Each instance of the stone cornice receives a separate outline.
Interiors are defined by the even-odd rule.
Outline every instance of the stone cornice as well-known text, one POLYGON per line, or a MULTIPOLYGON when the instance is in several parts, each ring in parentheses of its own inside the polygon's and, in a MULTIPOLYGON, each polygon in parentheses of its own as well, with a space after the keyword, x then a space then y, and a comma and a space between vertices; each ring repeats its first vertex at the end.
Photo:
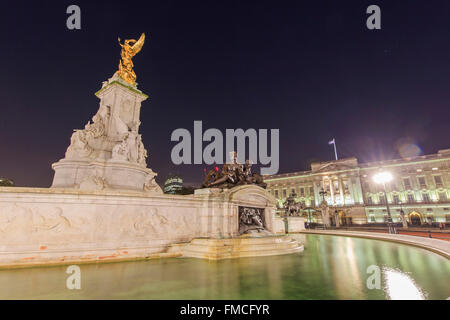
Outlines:
POLYGON ((116 84, 121 86, 135 93, 144 97, 144 100, 148 98, 149 96, 145 94, 141 91, 137 89, 130 86, 124 84, 117 80, 115 80, 109 83, 94 94, 97 96, 107 89, 111 86, 116 84))

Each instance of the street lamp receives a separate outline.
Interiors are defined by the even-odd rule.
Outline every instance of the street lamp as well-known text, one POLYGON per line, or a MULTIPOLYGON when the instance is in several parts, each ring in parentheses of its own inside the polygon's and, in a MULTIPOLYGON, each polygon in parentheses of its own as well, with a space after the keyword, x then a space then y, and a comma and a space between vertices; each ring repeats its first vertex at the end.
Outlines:
POLYGON ((325 200, 325 195, 327 195, 327 192, 323 189, 325 188, 321 188, 320 192, 319 193, 322 197, 322 202, 326 201, 325 200))
POLYGON ((339 214, 336 208, 334 212, 335 216, 335 223, 336 229, 339 225, 339 214))
POLYGON ((400 200, 399 204, 400 206, 400 214, 402 221, 403 228, 408 228, 407 222, 405 217, 405 213, 403 209, 403 204, 400 200))
POLYGON ((388 216, 388 225, 389 233, 392 234, 396 234, 397 232, 394 223, 393 223, 388 202, 386 188, 386 183, 392 181, 393 177, 391 173, 386 171, 382 171, 374 175, 373 179, 375 183, 382 184, 383 186, 385 200, 388 216))

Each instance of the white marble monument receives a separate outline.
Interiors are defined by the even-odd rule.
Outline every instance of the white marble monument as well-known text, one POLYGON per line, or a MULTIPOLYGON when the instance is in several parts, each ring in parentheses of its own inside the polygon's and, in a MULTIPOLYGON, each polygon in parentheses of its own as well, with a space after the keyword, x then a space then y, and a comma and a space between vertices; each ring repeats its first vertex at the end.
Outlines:
POLYGON ((122 58, 118 70, 95 95, 101 100, 98 111, 82 130, 74 130, 64 158, 51 165, 55 172, 52 188, 0 187, 0 267, 60 264, 187 256, 215 259, 294 253, 303 251, 303 245, 287 237, 276 235, 279 231, 274 222, 276 199, 264 189, 254 184, 237 186, 230 189, 201 189, 193 195, 164 195, 154 179, 156 175, 146 164, 147 152, 139 132, 141 103, 148 97, 137 88, 131 59, 142 47, 146 35, 142 34, 139 40, 126 40, 122 46, 122 58), (269 237, 249 239, 239 233, 239 212, 246 208, 258 211, 269 237))
POLYGON ((142 137, 139 133, 141 104, 148 96, 122 79, 116 72, 113 77, 103 83, 102 88, 95 94, 100 100, 99 110, 85 126, 84 129, 74 130, 64 158, 52 165, 55 172, 52 188, 73 188, 85 190, 101 190, 105 189, 128 190, 162 193, 161 189, 155 182, 156 173, 149 169, 146 162, 147 152, 142 141, 142 137))

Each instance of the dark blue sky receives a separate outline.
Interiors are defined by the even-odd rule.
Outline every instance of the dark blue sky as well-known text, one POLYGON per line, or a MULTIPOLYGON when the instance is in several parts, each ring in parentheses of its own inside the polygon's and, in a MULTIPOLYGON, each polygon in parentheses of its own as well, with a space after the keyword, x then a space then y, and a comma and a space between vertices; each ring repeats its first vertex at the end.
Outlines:
POLYGON ((11 178, 20 186, 50 186, 53 176, 50 165, 63 157, 73 129, 82 127, 98 110, 98 99, 93 95, 116 70, 120 56, 117 38, 137 38, 142 31, 147 33, 146 44, 134 61, 140 89, 151 97, 142 106, 141 132, 149 154, 148 165, 159 174, 159 182, 170 172, 179 172, 190 182, 202 181, 204 165, 172 166, 169 153, 174 145, 169 136, 177 128, 188 128, 192 133, 194 120, 203 120, 204 128, 256 128, 280 128, 280 173, 308 169, 311 160, 331 160, 334 154, 327 142, 335 136, 340 157, 356 156, 363 162, 399 157, 397 147, 402 140, 418 144, 425 154, 449 147, 450 99, 450 19, 450 2, 446 0, 412 1, 319 1, 286 2, 274 1, 119 1, 16 1, 4 6, 0 14, 1 50, 0 100, 2 109, 0 121, 0 176, 11 178), (71 4, 80 5, 82 14, 82 29, 74 32, 66 28, 66 7, 71 4), (382 30, 371 31, 366 28, 366 7, 371 4, 380 5, 382 13, 382 30))

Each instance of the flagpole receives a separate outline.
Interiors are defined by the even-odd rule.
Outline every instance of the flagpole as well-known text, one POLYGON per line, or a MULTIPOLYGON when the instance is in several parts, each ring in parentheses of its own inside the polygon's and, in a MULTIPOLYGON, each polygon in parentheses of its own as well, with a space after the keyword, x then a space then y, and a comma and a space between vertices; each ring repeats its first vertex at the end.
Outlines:
POLYGON ((336 160, 338 160, 337 152, 336 147, 336 142, 334 137, 333 141, 334 139, 334 144, 333 142, 335 155, 336 160))

